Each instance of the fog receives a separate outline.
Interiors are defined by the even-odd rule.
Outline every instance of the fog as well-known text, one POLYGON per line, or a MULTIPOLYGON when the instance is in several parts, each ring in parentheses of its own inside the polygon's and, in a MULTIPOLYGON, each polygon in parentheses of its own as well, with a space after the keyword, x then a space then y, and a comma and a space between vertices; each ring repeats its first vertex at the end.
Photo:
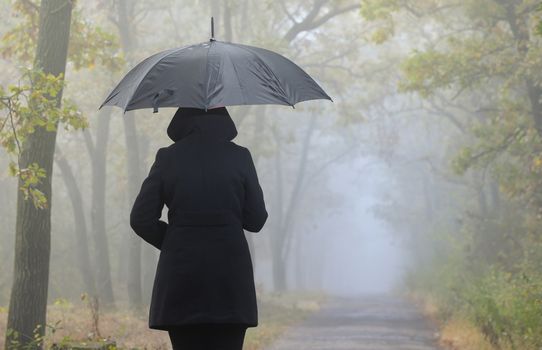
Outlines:
POLYGON ((400 284, 403 271, 405 267, 404 256, 405 252, 400 243, 393 235, 386 223, 375 216, 372 210, 375 204, 382 200, 382 187, 391 182, 392 178, 383 166, 368 159, 361 158, 348 164, 337 165, 338 174, 348 174, 341 176, 335 176, 330 181, 332 190, 341 195, 342 199, 341 208, 324 220, 318 223, 318 232, 327 237, 327 249, 324 256, 325 265, 322 280, 322 287, 327 293, 348 296, 391 293, 400 284))
MULTIPOLYGON (((537 1, 404 1, 265 1, 243 0, 77 1, 73 6, 65 67, 39 50, 42 42, 62 42, 61 34, 39 31, 40 1, 1 1, 0 48, 1 57, 0 176, 0 336, 4 338, 9 312, 21 316, 8 322, 27 326, 44 315, 37 311, 26 319, 16 307, 42 298, 23 292, 34 284, 52 309, 63 299, 79 306, 85 292, 99 300, 103 310, 131 310, 145 322, 160 252, 137 236, 129 225, 129 214, 137 194, 154 161, 158 149, 172 144, 165 131, 177 108, 143 109, 124 113, 119 107, 97 108, 127 72, 146 57, 164 50, 210 40, 210 18, 214 15, 216 40, 263 47, 286 56, 307 72, 334 100, 306 100, 292 107, 277 105, 226 106, 239 132, 234 142, 251 150, 269 216, 261 232, 245 232, 254 268, 254 278, 264 327, 277 320, 269 315, 274 297, 316 301, 320 296, 378 301, 389 306, 399 300, 406 309, 417 302, 443 325, 466 324, 441 335, 453 338, 456 330, 471 327, 484 343, 500 349, 541 347, 542 314, 529 312, 540 300, 540 239, 542 123, 541 15, 537 1), (28 70, 39 62, 40 53, 51 60, 50 71, 65 71, 65 87, 45 97, 69 109, 28 110, 33 90, 41 93, 37 82, 28 79, 28 70), (53 118, 56 132, 48 147, 33 130, 53 118), (34 162, 45 170, 43 177, 32 167, 34 162)), ((167 221, 167 207, 161 217, 167 221)))

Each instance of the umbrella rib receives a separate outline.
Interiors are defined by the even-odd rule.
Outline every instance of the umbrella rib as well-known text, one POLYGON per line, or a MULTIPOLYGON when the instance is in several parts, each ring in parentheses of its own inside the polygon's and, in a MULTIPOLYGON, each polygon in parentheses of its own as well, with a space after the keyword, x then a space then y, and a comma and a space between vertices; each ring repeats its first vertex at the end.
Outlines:
POLYGON ((212 40, 209 44, 209 47, 207 51, 206 57, 205 70, 206 68, 205 81, 205 98, 204 102, 206 112, 209 105, 208 97, 209 93, 209 84, 210 86, 209 79, 209 53, 214 42, 212 40))
POLYGON ((152 65, 149 69, 143 76, 136 86, 136 88, 128 100, 128 102, 124 107, 124 112, 128 111, 127 110, 126 108, 131 103, 134 96, 138 91, 141 83, 145 80, 147 76, 155 66, 161 62, 162 60, 170 55, 178 52, 188 47, 194 45, 187 45, 180 48, 171 50, 171 51, 160 58, 159 58, 157 62, 152 65))
POLYGON ((243 97, 244 104, 247 104, 247 99, 245 93, 244 88, 239 77, 236 66, 235 65, 233 60, 232 59, 229 51, 226 52, 228 52, 228 56, 233 67, 241 92, 241 94, 243 97))
POLYGON ((266 64, 264 60, 259 57, 258 54, 247 48, 239 45, 238 47, 248 52, 249 52, 256 57, 256 58, 270 73, 273 76, 277 86, 280 90, 282 94, 285 99, 285 102, 289 105, 293 106, 293 104, 288 100, 287 99, 287 95, 285 91, 281 85, 279 80, 278 78, 270 67, 266 64))

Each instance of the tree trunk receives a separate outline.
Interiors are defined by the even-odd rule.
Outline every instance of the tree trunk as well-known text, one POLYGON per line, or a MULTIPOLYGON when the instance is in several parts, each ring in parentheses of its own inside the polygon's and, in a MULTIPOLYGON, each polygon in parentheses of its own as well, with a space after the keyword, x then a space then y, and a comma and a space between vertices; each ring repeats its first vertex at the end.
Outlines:
POLYGON ((492 179, 489 184, 490 188, 490 194, 491 198, 492 208, 494 215, 499 216, 500 216, 501 212, 501 198, 500 193, 499 186, 498 182, 492 179))
POLYGON ((294 249, 295 255, 294 254, 295 262, 295 285, 297 290, 304 290, 304 277, 306 274, 303 270, 304 267, 302 263, 303 259, 303 248, 301 242, 301 236, 297 235, 294 242, 295 246, 295 251, 294 249))
POLYGON ((85 217, 82 195, 77 184, 76 178, 70 166, 65 158, 57 152, 56 162, 59 167, 69 196, 71 201, 74 216, 76 243, 76 259, 85 287, 85 292, 95 295, 96 291, 95 286, 95 282, 90 258, 87 228, 85 217))
POLYGON ((540 138, 542 138, 542 103, 540 102, 542 94, 542 89, 538 86, 535 85, 531 79, 526 79, 526 85, 530 103, 531 105, 531 114, 533 118, 534 124, 540 138))
POLYGON ((111 273, 108 238, 106 231, 105 215, 106 205, 105 195, 106 191, 106 166, 107 146, 109 138, 109 131, 111 118, 111 108, 105 108, 98 112, 96 137, 92 149, 89 149, 92 165, 92 187, 91 210, 92 236, 94 244, 94 255, 95 259, 94 264, 96 271, 97 294, 100 298, 101 302, 109 308, 114 308, 115 303, 114 298, 111 273))
POLYGON ((275 217, 273 225, 274 231, 270 237, 271 243, 273 277, 273 287, 274 291, 281 291, 286 289, 286 285, 285 274, 281 272, 282 269, 280 265, 283 263, 282 254, 282 242, 284 238, 284 233, 282 230, 283 216, 284 210, 283 189, 282 156, 280 145, 282 142, 278 130, 274 130, 275 141, 277 148, 275 155, 275 166, 276 186, 274 191, 275 197, 275 217))
MULTIPOLYGON (((272 258, 273 280, 274 292, 281 292, 287 290, 286 271, 286 265, 284 260, 282 256, 282 246, 278 240, 279 239, 274 239, 272 243, 272 258)), ((280 232, 275 232, 274 235, 276 236, 280 235, 280 232)))
POLYGON ((478 207, 479 211, 479 216, 484 218, 487 217, 488 213, 488 205, 487 201, 485 185, 485 181, 482 176, 477 176, 479 177, 474 179, 474 180, 477 186, 476 192, 477 192, 478 207))
POLYGON ((277 216, 276 232, 271 236, 272 241, 273 271, 275 289, 279 291, 287 289, 286 272, 287 259, 291 246, 293 228, 296 218, 296 214, 300 201, 303 187, 305 183, 307 164, 308 166, 308 155, 310 151, 310 144, 316 125, 316 115, 312 114, 310 118, 304 138, 301 153, 301 157, 297 174, 287 206, 285 207, 283 196, 282 175, 282 164, 280 148, 281 141, 280 137, 276 136, 276 141, 278 146, 275 165, 277 180, 276 198, 277 208, 276 218, 277 216))
MULTIPOLYGON (((128 192, 128 198, 131 206, 141 186, 141 171, 139 145, 138 135, 135 120, 135 112, 132 111, 123 117, 127 158, 128 192)), ((142 307, 141 271, 141 239, 134 234, 128 225, 127 243, 128 241, 128 259, 127 290, 130 304, 133 308, 137 309, 142 307)), ((130 3, 125 0, 118 0, 118 17, 119 29, 123 50, 127 58, 130 65, 133 65, 132 59, 135 46, 134 29, 129 15, 132 11, 134 3, 130 3)))
MULTIPOLYGON (((38 334, 43 337, 45 330, 50 255, 52 192, 52 174, 56 135, 56 131, 48 131, 38 126, 35 131, 24 144, 20 157, 20 163, 23 168, 33 163, 37 163, 45 170, 47 175, 37 187, 46 197, 49 205, 44 209, 37 209, 31 201, 25 200, 22 192, 18 190, 17 207, 14 277, 10 299, 7 328, 18 332, 20 344, 28 344, 32 342, 34 329, 39 326, 38 334)), ((65 72, 71 20, 72 0, 41 0, 39 30, 34 67, 57 76, 65 72)), ((15 336, 7 333, 5 344, 6 349, 11 348, 11 341, 15 336)), ((62 90, 54 98, 58 106, 61 106, 62 90)), ((31 347, 41 349, 43 344, 39 342, 31 347)), ((19 178, 19 186, 23 185, 19 178)))
MULTIPOLYGON (((529 26, 522 16, 517 16, 518 6, 513 2, 507 3, 503 3, 506 15, 506 19, 516 42, 516 50, 525 58, 529 52, 529 43, 531 40, 528 28, 529 26)), ((535 127, 540 138, 542 138, 542 104, 540 100, 542 96, 542 88, 535 83, 530 76, 525 78, 525 85, 531 108, 531 113, 535 127)))
MULTIPOLYGON (((141 261, 145 263, 141 267, 141 296, 142 300, 150 300, 152 295, 152 290, 156 269, 156 265, 158 261, 158 256, 156 248, 148 244, 144 244, 141 248, 141 261)), ((140 151, 141 157, 140 161, 142 165, 149 170, 150 165, 147 166, 145 161, 146 157, 151 151, 150 147, 151 143, 147 136, 143 134, 140 137, 140 151)))
POLYGON ((308 157, 310 150, 310 144, 314 131, 316 128, 316 115, 312 114, 310 118, 306 133, 303 141, 301 158, 299 164, 299 169, 297 173, 296 179, 285 214, 281 229, 284 239, 281 240, 282 246, 282 257, 285 265, 291 246, 292 235, 294 230, 293 229, 297 216, 296 217, 297 210, 301 201, 302 190, 305 184, 306 175, 306 171, 308 164, 308 157))
MULTIPOLYGON (((140 157, 138 137, 135 121, 135 115, 128 115, 123 118, 125 130, 125 141, 127 149, 127 163, 128 185, 128 192, 129 204, 133 203, 141 185, 140 180, 141 180, 140 171, 141 168, 139 159, 140 157)), ((141 273, 141 239, 133 233, 130 227, 128 227, 129 232, 127 237, 129 249, 128 281, 127 285, 130 304, 133 308, 140 308, 142 304, 141 273)))

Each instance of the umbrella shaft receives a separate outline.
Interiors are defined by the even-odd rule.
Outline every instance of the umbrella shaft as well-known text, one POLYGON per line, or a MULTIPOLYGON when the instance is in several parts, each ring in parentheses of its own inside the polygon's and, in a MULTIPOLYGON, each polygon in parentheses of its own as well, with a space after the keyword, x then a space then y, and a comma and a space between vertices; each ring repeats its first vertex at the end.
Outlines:
POLYGON ((214 17, 211 17, 211 39, 214 39, 214 17))

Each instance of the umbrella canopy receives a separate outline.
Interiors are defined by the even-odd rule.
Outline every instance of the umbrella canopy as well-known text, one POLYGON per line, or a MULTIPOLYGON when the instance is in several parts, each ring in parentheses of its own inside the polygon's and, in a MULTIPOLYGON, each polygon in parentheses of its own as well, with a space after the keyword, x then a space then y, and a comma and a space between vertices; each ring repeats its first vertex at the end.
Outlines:
POLYGON ((302 69, 286 57, 269 50, 252 46, 219 41, 211 37, 210 41, 163 51, 149 57, 138 64, 122 79, 105 100, 100 107, 105 105, 118 106, 125 111, 152 107, 156 113, 159 107, 188 107, 206 109, 221 106, 263 104, 293 105, 304 100, 323 99, 332 100, 324 90, 302 69))

